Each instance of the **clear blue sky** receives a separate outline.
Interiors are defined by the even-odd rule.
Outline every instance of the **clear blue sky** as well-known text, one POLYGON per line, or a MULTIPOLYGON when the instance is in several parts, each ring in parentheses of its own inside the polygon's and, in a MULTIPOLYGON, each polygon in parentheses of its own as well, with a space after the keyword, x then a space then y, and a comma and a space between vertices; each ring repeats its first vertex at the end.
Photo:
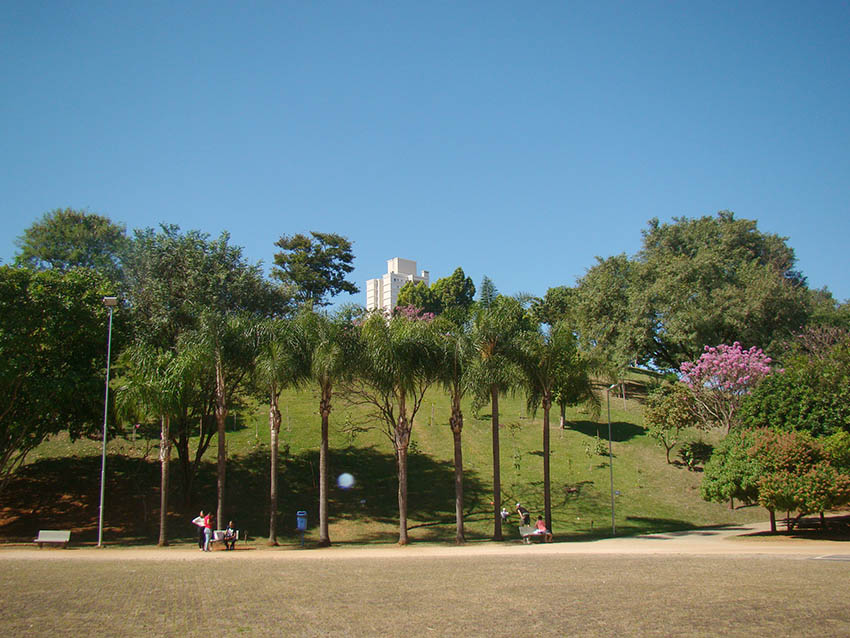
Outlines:
POLYGON ((486 273, 501 292, 543 294, 551 286, 573 284, 594 262, 594 257, 637 252, 647 220, 695 217, 725 209, 758 222, 761 230, 787 236, 812 287, 827 286, 840 301, 850 296, 850 2, 357 2, 126 2, 6 0, 0 30, 0 260, 11 261, 21 232, 50 209, 70 207, 104 214, 131 230, 167 222, 217 235, 226 229, 249 260, 271 262, 279 236, 313 230, 344 234, 354 242, 356 282, 364 292, 349 300, 365 303, 365 279, 381 275, 390 257, 414 259, 436 279, 461 265, 478 285, 486 273))

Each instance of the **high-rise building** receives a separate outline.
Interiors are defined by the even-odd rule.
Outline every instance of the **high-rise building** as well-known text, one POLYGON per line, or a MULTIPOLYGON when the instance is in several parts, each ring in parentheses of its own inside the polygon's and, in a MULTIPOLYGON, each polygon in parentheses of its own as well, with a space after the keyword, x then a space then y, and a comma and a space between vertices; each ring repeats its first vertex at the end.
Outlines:
POLYGON ((367 310, 382 309, 389 312, 395 308, 400 290, 407 282, 424 282, 425 286, 429 286, 429 272, 424 270, 416 274, 417 262, 396 257, 387 261, 387 273, 380 278, 366 280, 366 294, 367 298, 366 305, 367 310))

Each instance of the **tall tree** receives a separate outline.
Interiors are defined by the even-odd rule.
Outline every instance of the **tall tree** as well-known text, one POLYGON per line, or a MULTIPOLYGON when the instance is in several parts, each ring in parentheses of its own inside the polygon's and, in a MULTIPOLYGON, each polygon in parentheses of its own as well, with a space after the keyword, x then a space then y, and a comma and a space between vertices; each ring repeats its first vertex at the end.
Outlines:
POLYGON ((319 412, 321 420, 321 434, 319 468, 319 546, 330 546, 328 505, 329 497, 329 422, 335 389, 342 383, 351 379, 357 361, 359 346, 356 328, 346 308, 333 316, 317 313, 311 310, 302 311, 297 320, 305 337, 306 349, 306 375, 319 392, 319 412))
MULTIPOLYGON (((149 229, 137 231, 125 264, 127 288, 135 321, 136 339, 148 345, 166 349, 181 349, 181 342, 204 341, 213 346, 206 350, 211 353, 210 375, 205 387, 196 394, 198 405, 173 424, 171 430, 184 478, 184 498, 188 501, 195 471, 211 440, 209 420, 215 420, 220 430, 226 416, 225 396, 233 393, 244 378, 246 367, 241 363, 237 364, 238 369, 229 379, 226 374, 228 364, 222 345, 228 333, 225 329, 230 318, 243 314, 255 317, 279 316, 288 311, 288 297, 264 279, 260 265, 251 265, 243 259, 241 247, 231 246, 227 232, 212 241, 207 234, 197 231, 181 232, 178 226, 161 226, 159 232, 149 229), (190 456, 190 440, 197 444, 193 460, 190 456)), ((219 448, 225 442, 219 437, 219 448)), ((218 481, 223 485, 223 472, 218 481)))
POLYGON ((167 530, 170 482, 170 459, 172 446, 171 427, 172 419, 179 419, 192 399, 197 377, 203 374, 203 358, 198 350, 189 349, 181 351, 156 349, 139 342, 122 351, 118 366, 119 376, 115 380, 115 398, 119 416, 135 420, 159 419, 160 423, 160 524, 158 546, 168 546, 168 534, 167 530))
MULTIPOLYGON (((112 293, 107 281, 95 272, 84 269, 74 269, 66 273, 55 271, 38 272, 28 269, 0 265, 0 493, 13 471, 22 464, 28 453, 51 434, 68 431, 73 439, 98 429, 103 415, 103 389, 107 342, 107 314, 102 304, 103 295, 112 293)), ((116 340, 122 340, 123 329, 115 330, 116 340)), ((117 317, 116 328, 122 320, 117 317)))
POLYGON ((490 403, 493 464, 493 491, 494 540, 502 540, 501 515, 501 487, 499 421, 499 397, 516 384, 517 370, 513 357, 516 337, 525 325, 523 309, 515 299, 499 296, 487 307, 481 306, 474 315, 472 329, 472 340, 475 354, 470 363, 470 381, 474 389, 476 402, 480 404, 490 403))
POLYGON ((747 347, 781 341, 806 322, 814 302, 801 274, 794 270, 795 257, 785 238, 758 231, 755 221, 735 218, 730 211, 722 211, 714 217, 677 218, 670 224, 662 224, 654 218, 643 233, 643 247, 633 260, 624 255, 600 261, 578 282, 579 309, 583 318, 582 341, 614 353, 615 360, 649 362, 660 368, 674 369, 683 361, 696 359, 705 344, 740 342, 747 347))
POLYGON ((566 393, 580 385, 587 388, 590 384, 589 377, 581 385, 577 381, 585 369, 580 359, 575 336, 566 323, 557 322, 548 330, 540 329, 523 331, 518 337, 515 358, 522 372, 522 379, 526 389, 528 404, 532 410, 542 406, 543 414, 543 466, 544 512, 547 529, 552 530, 550 462, 550 410, 556 394, 559 389, 566 393))
MULTIPOLYGON (((438 318, 435 331, 440 351, 439 381, 449 394, 451 405, 449 424, 453 436, 456 530, 456 544, 465 543, 463 508, 464 497, 462 439, 463 422, 462 402, 470 386, 470 363, 474 353, 470 331, 471 327, 469 319, 460 323, 446 316, 438 318)), ((454 318, 458 319, 458 314, 454 312, 454 318)))
POLYGON ((19 251, 15 259, 15 264, 40 269, 51 269, 66 271, 77 266, 96 270, 114 282, 121 280, 122 259, 128 245, 125 226, 113 223, 108 217, 67 208, 52 210, 25 230, 23 235, 16 241, 19 251))
POLYGON ((450 319, 458 323, 464 322, 473 304, 476 290, 472 279, 466 276, 462 268, 458 266, 450 276, 438 279, 431 287, 435 295, 439 300, 442 313, 448 314, 450 319))
POLYGON ((493 303, 499 295, 498 291, 492 281, 486 275, 483 276, 479 292, 479 305, 485 308, 490 308, 493 303))
POLYGON ((384 426, 386 434, 392 443, 396 458, 398 475, 399 545, 409 544, 408 528, 408 450, 415 417, 420 408, 426 391, 437 378, 439 366, 439 352, 430 321, 410 318, 397 314, 387 321, 381 314, 375 313, 366 319, 361 328, 362 350, 357 379, 348 392, 353 402, 372 407, 384 426))
POLYGON ((279 406, 279 397, 284 388, 300 385, 308 376, 308 353, 307 342, 299 325, 292 321, 277 318, 265 320, 254 325, 257 338, 256 358, 254 364, 254 379, 255 385, 268 402, 270 435, 269 528, 268 544, 277 546, 278 472, 279 436, 282 418, 279 406))
POLYGON ((311 232, 310 237, 300 234, 283 236, 274 244, 282 251, 274 255, 275 266, 271 275, 293 289, 296 300, 318 307, 327 305, 326 297, 332 297, 342 292, 356 294, 359 290, 356 285, 345 278, 354 270, 352 263, 354 259, 351 242, 340 234, 311 232))

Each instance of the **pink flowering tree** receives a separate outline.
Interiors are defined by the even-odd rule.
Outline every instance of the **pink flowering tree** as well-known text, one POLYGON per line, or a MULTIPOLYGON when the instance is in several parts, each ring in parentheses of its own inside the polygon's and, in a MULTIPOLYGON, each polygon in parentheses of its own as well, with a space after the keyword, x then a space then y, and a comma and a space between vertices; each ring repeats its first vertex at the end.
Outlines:
POLYGON ((681 378, 688 389, 692 413, 704 428, 721 427, 728 433, 737 422, 737 413, 743 399, 761 380, 772 373, 771 358, 765 355, 763 351, 755 346, 747 350, 743 350, 740 343, 736 342, 732 345, 722 344, 715 347, 706 346, 705 351, 696 362, 683 362, 680 367, 681 378))

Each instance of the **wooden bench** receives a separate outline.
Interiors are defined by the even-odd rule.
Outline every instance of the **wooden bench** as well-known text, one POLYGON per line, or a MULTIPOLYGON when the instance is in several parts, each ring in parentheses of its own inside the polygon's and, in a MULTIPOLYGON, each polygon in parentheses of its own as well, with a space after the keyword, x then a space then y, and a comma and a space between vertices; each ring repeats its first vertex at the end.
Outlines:
POLYGON ((60 544, 64 549, 68 545, 70 538, 71 530, 40 530, 37 537, 33 542, 37 544, 40 550, 44 544, 60 544))

